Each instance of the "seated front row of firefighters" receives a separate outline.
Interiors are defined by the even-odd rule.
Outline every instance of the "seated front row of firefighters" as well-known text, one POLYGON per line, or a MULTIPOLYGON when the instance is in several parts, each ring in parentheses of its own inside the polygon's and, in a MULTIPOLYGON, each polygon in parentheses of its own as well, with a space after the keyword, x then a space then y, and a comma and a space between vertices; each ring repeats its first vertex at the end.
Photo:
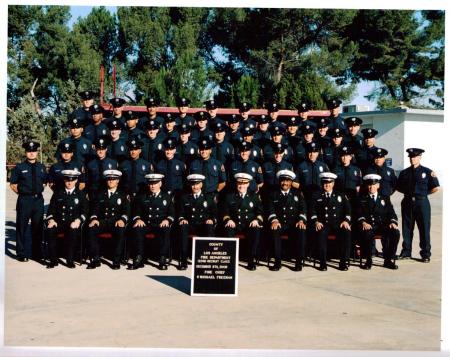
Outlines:
POLYGON ((339 248, 339 270, 347 271, 353 237, 359 237, 362 257, 366 259, 361 268, 370 269, 372 265, 372 244, 375 234, 382 236, 384 267, 391 269, 398 269, 393 261, 400 235, 397 225, 397 217, 389 197, 378 193, 381 177, 376 174, 368 174, 362 178, 367 188, 354 206, 357 212, 352 212, 352 206, 345 194, 334 190, 335 174, 330 172, 320 174, 321 190, 315 193, 308 206, 301 192, 292 187, 296 174, 290 170, 281 170, 276 173, 279 186, 265 197, 267 202, 262 202, 258 194, 248 189, 253 176, 238 171, 234 176, 236 187, 233 191, 217 198, 204 192, 202 188, 205 175, 191 174, 186 177, 191 191, 184 193, 174 201, 174 196, 161 189, 164 175, 155 173, 145 175, 147 190, 134 198, 131 206, 128 196, 117 188, 123 172, 113 169, 102 172, 107 186, 88 202, 84 193, 78 190, 76 183, 80 172, 76 170, 63 170, 64 188, 52 196, 47 215, 47 237, 50 260, 46 267, 51 268, 57 266, 56 241, 58 233, 64 233, 68 242, 67 266, 74 267, 73 260, 75 244, 83 228, 86 233, 90 260, 88 269, 94 269, 100 265, 99 233, 108 233, 112 235, 113 248, 112 269, 119 269, 124 252, 124 242, 133 256, 132 270, 143 267, 146 259, 145 240, 149 233, 159 239, 159 269, 167 270, 171 243, 180 251, 179 270, 187 270, 189 235, 234 237, 240 234, 248 240, 248 270, 255 270, 262 237, 264 233, 273 247, 275 261, 270 270, 280 270, 282 256, 281 239, 286 236, 294 242, 295 271, 302 270, 308 246, 311 254, 318 257, 321 271, 327 270, 327 242, 330 235, 336 236, 339 248))

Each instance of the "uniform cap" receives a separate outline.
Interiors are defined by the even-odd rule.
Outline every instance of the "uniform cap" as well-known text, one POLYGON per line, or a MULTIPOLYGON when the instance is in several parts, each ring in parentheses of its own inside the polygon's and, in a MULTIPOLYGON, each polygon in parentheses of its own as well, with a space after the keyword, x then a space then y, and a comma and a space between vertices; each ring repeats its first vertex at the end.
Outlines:
POLYGON ((127 146, 130 150, 135 149, 139 149, 141 148, 143 143, 139 140, 136 138, 130 138, 132 139, 128 140, 126 144, 127 146))
POLYGON ((107 179, 110 178, 114 179, 118 179, 122 176, 122 172, 118 170, 110 169, 111 170, 107 170, 103 171, 103 177, 107 179))
POLYGON ((324 172, 320 174, 319 173, 319 178, 320 178, 322 182, 333 182, 337 177, 337 175, 331 172, 324 172))
POLYGON ((228 123, 238 123, 240 120, 238 116, 234 114, 230 116, 227 120, 228 123))
POLYGON ((240 102, 239 108, 239 112, 247 112, 247 111, 251 110, 251 104, 247 102, 242 102, 241 104, 240 102))
POLYGON ((151 119, 147 121, 146 126, 147 130, 151 130, 158 129, 160 128, 160 124, 156 121, 152 119, 151 119))
POLYGON ((23 143, 22 146, 25 150, 27 152, 34 152, 38 151, 39 146, 40 148, 40 143, 39 143, 35 141, 30 141, 23 143))
POLYGON ((303 102, 299 104, 298 103, 297 108, 298 112, 302 113, 303 112, 308 112, 311 108, 311 106, 307 103, 303 102))
POLYGON ((269 118, 265 115, 261 115, 257 117, 256 116, 255 120, 257 123, 262 124, 269 123, 269 118))
POLYGON ((277 103, 273 102, 271 103, 270 103, 267 109, 269 113, 274 112, 278 112, 279 110, 279 105, 277 103))
POLYGON ((146 181, 150 183, 151 182, 157 182, 161 181, 164 177, 164 175, 163 174, 155 173, 151 173, 146 175, 145 176, 146 181))
POLYGON ((251 126, 245 126, 242 131, 242 135, 243 137, 248 136, 253 136, 255 133, 255 128, 251 126))
POLYGON ((186 134, 191 132, 191 127, 188 125, 184 123, 178 127, 178 130, 180 134, 186 134))
POLYGON ((377 149, 373 150, 373 154, 375 158, 379 158, 384 157, 388 154, 388 151, 386 149, 380 148, 375 148, 377 149))
POLYGON ((309 142, 308 144, 307 142, 305 149, 307 153, 314 152, 319 152, 320 150, 320 145, 318 143, 314 142, 309 142))
POLYGON ((120 130, 122 129, 122 125, 120 121, 115 119, 116 120, 114 120, 107 122, 107 125, 110 130, 120 130))
POLYGON ((269 131, 272 137, 278 135, 284 135, 285 131, 284 128, 283 128, 279 126, 274 126, 270 127, 269 131))
POLYGON ((253 178, 251 175, 246 173, 240 172, 235 174, 234 177, 237 182, 242 182, 246 183, 250 182, 253 178))
POLYGON ((213 130, 215 133, 220 132, 225 132, 226 130, 226 129, 225 125, 219 122, 215 123, 215 124, 213 128, 213 130))
POLYGON ((167 149, 175 149, 177 145, 177 140, 173 138, 169 137, 164 139, 163 144, 166 150, 167 149))
POLYGON ((320 119, 317 124, 317 127, 320 128, 324 128, 328 126, 330 122, 328 118, 320 118, 320 119))
POLYGON ((61 142, 58 146, 58 148, 61 153, 73 153, 75 148, 73 144, 69 142, 61 142))
POLYGON ((78 178, 81 174, 82 173, 75 169, 71 170, 62 170, 61 173, 65 178, 74 179, 78 178))
POLYGON ((176 103, 177 107, 186 107, 190 105, 190 100, 184 97, 179 97, 176 99, 176 103))
POLYGON ((190 182, 192 183, 201 182, 205 180, 205 176, 200 174, 189 174, 186 179, 190 182))
POLYGON ((358 117, 349 117, 345 119, 345 123, 348 127, 353 126, 358 126, 362 124, 362 119, 361 119, 358 117))
POLYGON ((110 142, 109 143, 109 138, 105 136, 100 136, 94 141, 94 145, 96 149, 106 149, 108 146, 110 142))
POLYGON ((315 127, 311 125, 307 124, 306 125, 302 125, 301 130, 301 131, 303 135, 307 134, 311 134, 315 132, 315 127))
POLYGON ((102 106, 98 105, 99 104, 95 104, 91 106, 89 110, 92 115, 99 114, 103 114, 103 110, 102 106))
POLYGON ((166 113, 164 116, 164 120, 166 123, 169 122, 174 122, 175 120, 175 116, 170 113, 166 113))
POLYGON ((218 107, 216 102, 212 99, 210 100, 208 100, 204 102, 206 109, 209 110, 217 109, 218 107))
POLYGON ((84 126, 84 119, 79 117, 73 117, 68 120, 67 124, 69 128, 83 128, 84 126))
POLYGON ((111 105, 115 108, 118 107, 122 107, 124 105, 125 101, 124 99, 115 97, 110 100, 111 105))
POLYGON ((213 147, 213 143, 208 139, 207 138, 202 138, 198 144, 199 149, 202 150, 207 149, 211 149, 213 147))
POLYGON ((250 149, 254 146, 251 143, 244 141, 240 143, 239 142, 238 148, 239 152, 247 151, 252 150, 250 149))
POLYGON ((279 179, 286 179, 294 180, 296 176, 294 172, 290 170, 284 169, 285 170, 281 170, 276 173, 276 177, 279 179))
POLYGON ((419 156, 424 152, 426 152, 422 149, 418 148, 409 148, 405 151, 408 153, 408 157, 414 157, 419 156))
POLYGON ((364 128, 366 129, 362 129, 361 132, 365 140, 366 139, 375 137, 378 133, 378 131, 374 129, 370 128, 364 128))
POLYGON ((298 126, 299 124, 299 122, 298 117, 290 117, 286 120, 286 124, 289 128, 289 126, 298 126))
POLYGON ((149 97, 144 100, 144 104, 145 104, 147 108, 150 107, 157 107, 159 104, 157 100, 155 100, 157 99, 153 97, 149 97))
POLYGON ((90 90, 85 90, 87 91, 82 91, 78 93, 81 99, 86 100, 92 99, 94 98, 96 94, 95 92, 90 90))
POLYGON ((343 137, 344 135, 344 134, 340 128, 335 128, 330 131, 328 131, 328 135, 332 138, 343 137))
POLYGON ((274 153, 284 153, 286 148, 286 147, 287 146, 282 143, 272 143, 272 145, 274 153))
POLYGON ((363 177, 363 181, 367 184, 375 184, 379 182, 383 178, 379 175, 375 174, 368 174, 363 177))
POLYGON ((196 121, 204 120, 208 120, 209 118, 209 114, 207 112, 203 111, 199 111, 194 114, 194 117, 196 121))
POLYGON ((352 155, 353 152, 351 148, 346 146, 343 146, 339 151, 340 156, 348 155, 352 155))
POLYGON ((124 112, 123 116, 124 116, 126 121, 136 119, 138 119, 138 114, 133 112, 132 110, 126 110, 128 111, 124 112))
POLYGON ((328 100, 327 99, 326 104, 328 109, 333 109, 339 107, 342 103, 341 99, 333 98, 328 100))

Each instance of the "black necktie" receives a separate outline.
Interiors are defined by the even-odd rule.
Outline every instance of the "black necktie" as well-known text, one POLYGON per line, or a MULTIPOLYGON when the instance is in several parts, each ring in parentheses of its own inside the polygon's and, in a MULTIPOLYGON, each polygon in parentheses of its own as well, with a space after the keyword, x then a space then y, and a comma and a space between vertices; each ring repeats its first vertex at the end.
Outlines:
POLYGON ((32 171, 32 195, 35 195, 37 193, 36 182, 36 165, 34 162, 32 165, 31 163, 32 171))
POLYGON ((137 187, 136 182, 136 160, 132 161, 131 176, 131 181, 130 183, 132 193, 137 191, 136 188, 137 187))

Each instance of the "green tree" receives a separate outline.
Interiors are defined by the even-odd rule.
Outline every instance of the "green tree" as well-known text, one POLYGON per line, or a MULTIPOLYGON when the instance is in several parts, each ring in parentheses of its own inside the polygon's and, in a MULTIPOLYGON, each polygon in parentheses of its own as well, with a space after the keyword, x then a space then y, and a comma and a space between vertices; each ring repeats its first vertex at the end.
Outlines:
POLYGON ((335 93, 346 99, 354 88, 339 88, 333 79, 346 71, 352 57, 354 46, 343 46, 344 43, 340 36, 342 29, 352 21, 355 12, 350 10, 269 9, 225 9, 217 9, 209 30, 211 40, 204 42, 210 53, 217 51, 217 46, 221 47, 224 61, 215 61, 218 72, 225 73, 221 82, 222 98, 231 103, 230 88, 244 75, 253 77, 260 83, 261 89, 258 101, 261 105, 275 98, 283 106, 293 107, 301 100, 307 100, 317 108, 323 107, 325 98, 335 93))
MULTIPOLYGON (((417 101, 426 96, 432 95, 433 90, 438 97, 443 98, 444 32, 444 11, 429 11, 425 12, 389 10, 360 10, 345 32, 346 43, 356 44, 358 49, 355 53, 355 58, 346 75, 354 81, 364 80, 380 82, 381 86, 378 90, 371 94, 371 99, 379 98, 379 107, 384 108, 398 106, 400 101, 409 106, 417 106, 417 101)), ((437 107, 444 102, 436 102, 437 107)))

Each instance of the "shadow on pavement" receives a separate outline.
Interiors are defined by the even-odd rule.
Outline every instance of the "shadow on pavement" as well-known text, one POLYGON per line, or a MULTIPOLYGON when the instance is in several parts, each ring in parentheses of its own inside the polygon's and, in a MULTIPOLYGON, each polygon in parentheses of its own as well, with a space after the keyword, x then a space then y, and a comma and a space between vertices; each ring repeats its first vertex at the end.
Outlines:
POLYGON ((16 259, 16 253, 15 255, 16 250, 15 245, 15 222, 13 221, 6 221, 5 224, 5 255, 12 258, 16 259))
POLYGON ((166 285, 178 290, 190 296, 191 279, 184 276, 170 276, 152 275, 148 275, 146 276, 166 285))

